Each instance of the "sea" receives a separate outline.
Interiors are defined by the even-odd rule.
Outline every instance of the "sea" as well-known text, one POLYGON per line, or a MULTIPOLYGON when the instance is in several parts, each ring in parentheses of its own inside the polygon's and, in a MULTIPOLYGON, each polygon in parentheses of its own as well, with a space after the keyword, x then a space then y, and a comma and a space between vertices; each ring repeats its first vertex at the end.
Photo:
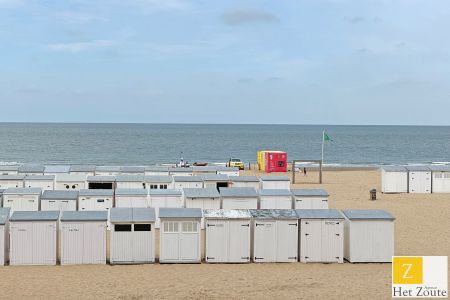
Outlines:
POLYGON ((230 125, 204 124, 100 124, 48 123, 0 123, 0 164, 32 163, 49 164, 139 165, 178 163, 181 157, 190 163, 199 162, 224 163, 231 157, 239 158, 245 162, 256 162, 258 150, 280 150, 288 152, 288 160, 300 159, 309 160, 321 159, 322 134, 324 130, 332 140, 324 143, 324 164, 331 166, 373 166, 395 164, 416 164, 445 163, 450 162, 450 126, 351 126, 329 125, 230 125))

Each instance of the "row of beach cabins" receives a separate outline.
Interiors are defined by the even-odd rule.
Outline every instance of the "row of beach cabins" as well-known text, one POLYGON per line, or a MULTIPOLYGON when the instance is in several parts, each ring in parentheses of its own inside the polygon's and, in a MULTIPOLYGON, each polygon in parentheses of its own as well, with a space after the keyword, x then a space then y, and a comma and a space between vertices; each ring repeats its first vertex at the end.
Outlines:
POLYGON ((158 218, 154 208, 112 208, 109 214, 105 211, 16 211, 10 216, 10 208, 0 208, 0 259, 3 264, 18 265, 56 265, 59 261, 62 265, 81 264, 117 264, 168 263, 255 263, 296 262, 343 263, 344 259, 350 262, 390 262, 394 251, 394 217, 384 210, 348 210, 340 211, 332 209, 218 210, 202 210, 198 208, 160 208, 158 218), (155 229, 158 219, 162 227, 157 234, 155 229), (111 223, 111 232, 107 234, 107 222, 111 223), (205 230, 200 230, 202 218, 205 223, 205 230), (107 259, 107 249, 109 249, 109 259, 107 259))
POLYGON ((382 193, 450 193, 450 165, 430 165, 428 166, 385 166, 381 168, 382 182, 382 193))

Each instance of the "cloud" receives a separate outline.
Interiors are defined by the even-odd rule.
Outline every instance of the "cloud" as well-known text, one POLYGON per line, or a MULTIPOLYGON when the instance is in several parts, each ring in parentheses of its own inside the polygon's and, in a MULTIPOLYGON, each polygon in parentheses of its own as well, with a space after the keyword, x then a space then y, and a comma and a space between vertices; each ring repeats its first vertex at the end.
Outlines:
POLYGON ((26 1, 22 0, 0 0, 0 7, 13 8, 21 6, 25 4, 24 2, 26 1))
POLYGON ((221 17, 223 22, 228 25, 234 26, 239 25, 250 23, 274 23, 279 21, 278 17, 271 13, 259 10, 249 10, 240 9, 224 12, 221 17))
POLYGON ((57 13, 56 12, 56 17, 62 20, 67 23, 79 24, 83 24, 95 21, 104 21, 107 19, 98 15, 81 12, 73 11, 62 11, 57 13))
POLYGON ((65 43, 51 44, 47 45, 47 49, 51 51, 62 52, 72 52, 74 53, 79 52, 96 49, 106 48, 111 46, 115 43, 114 42, 110 40, 95 40, 87 42, 65 43))

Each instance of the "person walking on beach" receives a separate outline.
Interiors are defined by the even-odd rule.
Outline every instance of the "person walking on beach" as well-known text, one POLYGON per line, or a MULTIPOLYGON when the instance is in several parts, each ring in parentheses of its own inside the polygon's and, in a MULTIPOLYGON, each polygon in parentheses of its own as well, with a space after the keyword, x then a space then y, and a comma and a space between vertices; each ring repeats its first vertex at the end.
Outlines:
POLYGON ((303 169, 304 176, 307 176, 307 171, 305 166, 303 169))

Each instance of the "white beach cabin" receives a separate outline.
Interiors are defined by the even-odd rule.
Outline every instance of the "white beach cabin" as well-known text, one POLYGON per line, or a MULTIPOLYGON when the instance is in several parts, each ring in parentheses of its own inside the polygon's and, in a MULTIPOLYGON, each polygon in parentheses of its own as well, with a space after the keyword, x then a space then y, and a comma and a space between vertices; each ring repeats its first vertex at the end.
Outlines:
POLYGON ((174 186, 175 189, 194 188, 203 188, 203 180, 201 176, 173 176, 174 186))
POLYGON ((121 168, 120 166, 96 166, 95 171, 95 176, 116 176, 120 174, 121 168))
POLYGON ((344 210, 343 213, 345 217, 344 230, 344 258, 350 262, 392 262, 392 257, 394 254, 394 222, 395 218, 388 212, 383 210, 344 210))
POLYGON ((108 212, 104 211, 66 211, 61 213, 60 224, 60 245, 61 265, 86 264, 106 264, 106 225, 108 218, 108 212))
POLYGON ((295 210, 285 209, 263 209, 258 210, 249 210, 253 218, 252 224, 253 238, 253 246, 252 261, 257 263, 278 262, 297 262, 298 252, 298 217, 295 210))
POLYGON ((196 175, 203 176, 201 175, 213 174, 217 174, 217 166, 212 166, 206 165, 208 166, 193 166, 193 174, 196 175))
POLYGON ((8 208, 0 208, 0 265, 4 265, 8 262, 9 258, 9 225, 10 209, 8 208))
POLYGON ((229 187, 249 187, 253 188, 257 190, 260 189, 260 183, 261 185, 259 178, 256 176, 229 176, 230 183, 229 187))
POLYGON ((211 263, 249 263, 251 255, 251 216, 248 210, 205 210, 203 214, 205 221, 205 250, 206 262, 211 263))
POLYGON ((168 169, 169 173, 169 175, 176 176, 193 176, 193 168, 191 167, 172 167, 168 169))
POLYGON ((170 189, 152 189, 148 190, 149 196, 149 206, 155 208, 155 212, 157 219, 155 224, 156 228, 160 228, 159 212, 159 208, 165 207, 166 208, 181 208, 185 207, 184 198, 182 190, 170 189))
POLYGON ((144 176, 145 175, 117 175, 116 178, 116 188, 119 189, 145 189, 144 176))
POLYGON ((261 176, 261 189, 290 189, 290 180, 288 176, 261 176))
POLYGON ((172 176, 168 176, 168 175, 164 176, 160 175, 145 175, 143 181, 144 179, 145 188, 150 189, 173 189, 174 185, 172 176))
POLYGON ((87 188, 90 189, 111 189, 111 190, 115 189, 116 177, 117 176, 88 176, 87 179, 87 188))
POLYGON ((95 165, 74 165, 70 166, 70 174, 76 174, 88 176, 94 176, 96 167, 95 165))
POLYGON ((258 209, 258 200, 259 196, 257 192, 254 188, 246 187, 233 187, 229 188, 220 188, 220 193, 222 200, 222 209, 258 209))
POLYGON ((40 188, 7 188, 3 193, 3 206, 11 208, 11 215, 15 211, 39 211, 39 203, 42 191, 40 188))
POLYGON ((401 166, 385 166, 381 168, 382 184, 382 193, 408 193, 408 171, 405 167, 401 166))
POLYGON ((224 174, 206 174, 201 176, 202 179, 204 183, 204 187, 207 188, 214 188, 218 190, 222 187, 229 187, 229 176, 224 174))
POLYGON ((69 174, 70 172, 70 166, 68 165, 48 165, 44 167, 44 175, 56 175, 54 176, 61 174, 69 174))
POLYGON ((79 211, 102 211, 111 209, 113 206, 113 201, 114 191, 107 189, 92 189, 94 190, 87 189, 83 189, 79 191, 79 196, 78 201, 79 211))
POLYGON ((149 166, 145 168, 145 175, 148 176, 169 176, 169 167, 156 165, 157 166, 149 166))
POLYGON ((110 212, 110 221, 112 225, 110 236, 110 245, 111 249, 110 264, 136 264, 151 263, 155 262, 155 225, 156 217, 154 208, 113 208, 110 212))
POLYGON ((45 167, 43 166, 45 165, 35 164, 25 164, 18 167, 18 174, 22 174, 26 176, 31 175, 43 175, 45 167))
POLYGON ((6 189, 0 189, 0 207, 3 207, 3 194, 6 189))
POLYGON ((432 187, 432 180, 431 171, 428 167, 422 166, 407 166, 408 174, 408 193, 431 193, 432 187))
POLYGON ((115 207, 125 207, 129 208, 138 207, 149 207, 149 200, 148 191, 145 189, 116 189, 115 194, 115 207))
POLYGON ((438 165, 434 166, 429 166, 432 172, 432 193, 450 193, 450 166, 448 165, 444 165, 436 166, 438 165))
POLYGON ((145 173, 145 167, 141 166, 122 166, 120 169, 120 174, 123 175, 144 175, 145 173))
POLYGON ((330 263, 343 263, 344 255, 344 216, 338 210, 332 209, 298 209, 296 211, 299 218, 299 222, 300 226, 299 235, 300 262, 307 263, 311 262, 330 263))
POLYGON ((291 191, 287 189, 259 189, 260 200, 259 207, 261 209, 292 209, 293 204, 292 195, 291 191))
POLYGON ((17 175, 18 173, 19 166, 17 165, 0 165, 0 176, 3 175, 17 175))
POLYGON ((55 178, 55 190, 72 190, 76 191, 82 189, 86 189, 87 187, 87 176, 83 174, 58 174, 55 178))
POLYGON ((24 187, 27 188, 41 188, 44 190, 54 190, 55 188, 55 175, 29 175, 31 176, 26 176, 24 179, 24 187))
POLYGON ((160 208, 159 213, 160 222, 161 220, 159 263, 201 263, 201 234, 200 223, 202 216, 202 210, 197 208, 160 208))
POLYGON ((24 185, 24 177, 26 177, 22 174, 20 175, 0 175, 0 188, 4 189, 12 187, 19 188, 23 187, 24 185))
POLYGON ((56 265, 57 259, 57 239, 59 211, 15 211, 10 218, 10 265, 56 265))
POLYGON ((294 205, 295 209, 328 209, 328 199, 329 195, 327 191, 323 189, 292 189, 291 191, 293 195, 294 199, 294 205))
POLYGON ((66 190, 48 190, 43 192, 40 201, 40 211, 77 211, 78 191, 66 190))
POLYGON ((220 209, 221 203, 221 198, 219 193, 216 188, 185 188, 183 190, 185 198, 185 204, 186 208, 214 209, 220 209))
POLYGON ((218 174, 222 174, 230 176, 239 176, 239 168, 235 167, 229 167, 221 166, 217 166, 216 169, 216 173, 218 174))

